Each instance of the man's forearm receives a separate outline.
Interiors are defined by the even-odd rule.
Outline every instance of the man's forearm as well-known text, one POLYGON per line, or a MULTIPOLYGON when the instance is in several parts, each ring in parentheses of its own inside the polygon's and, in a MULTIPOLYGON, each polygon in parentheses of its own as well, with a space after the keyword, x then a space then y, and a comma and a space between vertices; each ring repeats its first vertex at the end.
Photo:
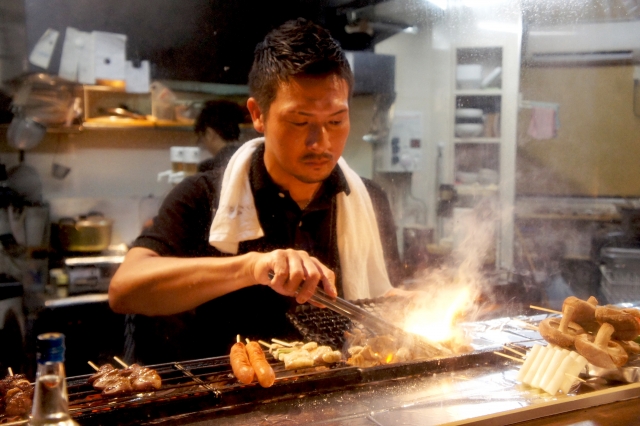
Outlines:
POLYGON ((123 263, 113 278, 109 288, 109 302, 112 309, 119 313, 136 313, 148 315, 167 315, 187 311, 213 299, 256 283, 252 273, 253 253, 233 257, 213 258, 209 257, 199 258, 183 258, 161 257, 151 250, 133 247, 127 255, 123 263))

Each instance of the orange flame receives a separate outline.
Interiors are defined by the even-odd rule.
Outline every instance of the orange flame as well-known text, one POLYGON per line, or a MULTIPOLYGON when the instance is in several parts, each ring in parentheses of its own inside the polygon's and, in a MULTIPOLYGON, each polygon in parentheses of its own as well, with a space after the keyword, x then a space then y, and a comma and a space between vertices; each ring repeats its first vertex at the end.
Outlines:
POLYGON ((473 303, 473 292, 471 286, 465 286, 461 288, 451 289, 443 289, 439 292, 434 300, 426 301, 418 308, 409 313, 405 321, 405 330, 423 336, 432 341, 441 342, 452 339, 456 335, 455 324, 456 319, 467 310, 473 303))

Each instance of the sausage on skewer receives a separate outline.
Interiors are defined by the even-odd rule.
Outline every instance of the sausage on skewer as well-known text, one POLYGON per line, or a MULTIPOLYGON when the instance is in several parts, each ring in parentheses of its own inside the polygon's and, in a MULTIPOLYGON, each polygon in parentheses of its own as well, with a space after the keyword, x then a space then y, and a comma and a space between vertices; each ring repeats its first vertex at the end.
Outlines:
POLYGON ((241 383, 248 384, 252 382, 255 374, 255 371, 250 362, 247 353, 245 345, 241 342, 237 342, 232 346, 230 354, 230 361, 233 372, 235 376, 241 383))
POLYGON ((262 387, 268 387, 272 386, 275 380, 275 374, 271 366, 266 359, 263 350, 257 342, 251 341, 246 346, 246 348, 249 358, 259 382, 262 387))

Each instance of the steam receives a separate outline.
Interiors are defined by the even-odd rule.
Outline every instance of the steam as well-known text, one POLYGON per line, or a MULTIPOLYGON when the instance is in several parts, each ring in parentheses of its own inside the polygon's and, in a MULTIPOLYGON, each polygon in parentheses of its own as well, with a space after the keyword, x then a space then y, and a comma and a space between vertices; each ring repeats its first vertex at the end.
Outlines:
POLYGON ((462 317, 471 320, 477 316, 480 306, 480 296, 490 292, 482 291, 489 287, 488 279, 483 271, 490 263, 495 263, 497 210, 491 200, 485 199, 472 209, 456 209, 454 216, 454 248, 449 260, 439 268, 424 270, 416 276, 417 288, 421 293, 421 297, 415 298, 406 315, 403 327, 406 330, 423 336, 434 341, 456 340, 464 338, 456 333, 455 323, 462 317))

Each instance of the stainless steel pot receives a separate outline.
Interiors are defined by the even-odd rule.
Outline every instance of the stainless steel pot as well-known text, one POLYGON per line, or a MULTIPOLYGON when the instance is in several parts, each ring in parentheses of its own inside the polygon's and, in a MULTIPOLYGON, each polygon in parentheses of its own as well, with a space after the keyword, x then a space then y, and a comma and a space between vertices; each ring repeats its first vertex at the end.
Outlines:
POLYGON ((61 249, 65 251, 82 252, 98 252, 107 249, 111 241, 112 227, 113 221, 97 213, 91 213, 85 216, 81 216, 77 219, 69 218, 63 218, 58 221, 58 240, 61 249))

